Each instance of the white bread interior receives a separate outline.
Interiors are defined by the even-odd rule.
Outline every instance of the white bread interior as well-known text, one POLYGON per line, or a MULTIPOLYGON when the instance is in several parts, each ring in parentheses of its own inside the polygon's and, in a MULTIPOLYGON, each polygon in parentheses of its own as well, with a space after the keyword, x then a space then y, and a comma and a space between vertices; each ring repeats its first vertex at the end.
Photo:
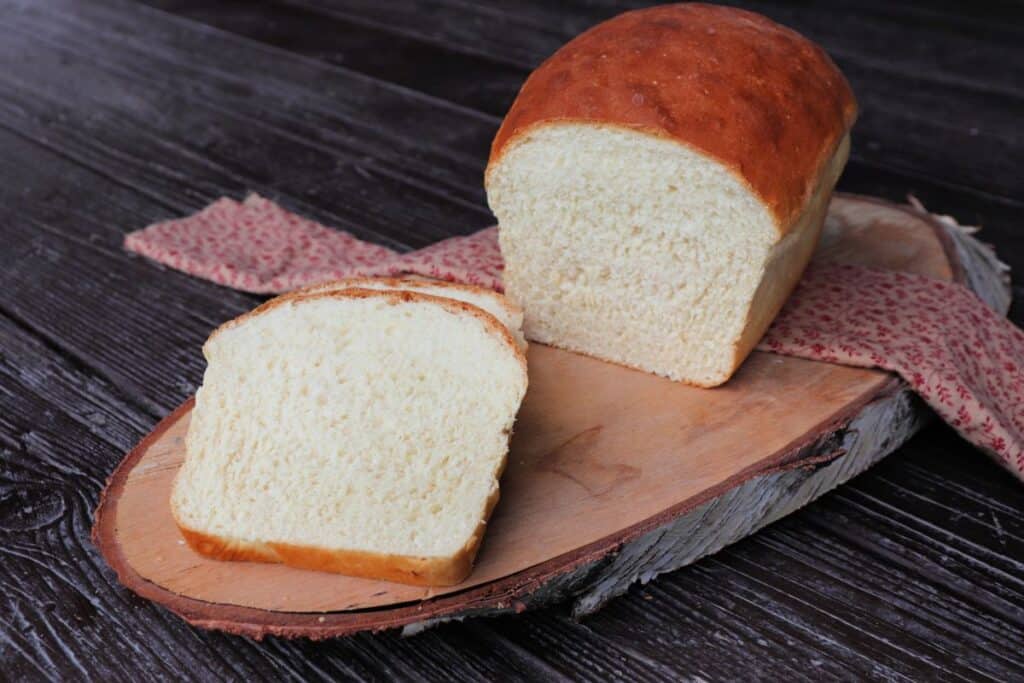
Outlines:
POLYGON ((757 342, 795 284, 816 244, 831 191, 849 153, 847 136, 822 169, 793 225, 780 226, 769 208, 732 169, 676 140, 611 125, 577 122, 539 124, 516 138, 488 170, 486 181, 489 204, 499 220, 506 292, 524 307, 526 338, 584 353, 699 386, 715 386, 727 380, 757 342))
POLYGON ((289 295, 301 295, 320 292, 339 291, 356 288, 362 288, 376 290, 392 290, 411 291, 463 301, 478 307, 495 317, 509 330, 519 347, 525 351, 528 346, 522 331, 523 321, 523 310, 508 297, 486 288, 470 285, 432 280, 401 278, 365 278, 349 278, 321 283, 291 292, 289 295))
POLYGON ((208 366, 193 410, 186 443, 187 456, 172 489, 172 511, 185 537, 199 552, 219 558, 276 561, 303 567, 418 584, 454 584, 467 576, 497 495, 512 425, 527 386, 525 359, 505 327, 489 314, 466 303, 415 293, 363 289, 284 296, 217 330, 203 347, 208 366))

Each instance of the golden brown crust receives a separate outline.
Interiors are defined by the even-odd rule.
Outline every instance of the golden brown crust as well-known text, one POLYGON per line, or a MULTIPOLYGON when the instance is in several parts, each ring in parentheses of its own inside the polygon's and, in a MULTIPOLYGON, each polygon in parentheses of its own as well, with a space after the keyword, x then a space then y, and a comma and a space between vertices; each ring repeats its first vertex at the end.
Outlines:
POLYGON ((785 234, 809 198, 820 171, 856 119, 857 104, 846 80, 824 50, 795 32, 754 13, 731 8, 694 3, 663 6, 626 13, 590 29, 565 45, 530 75, 508 113, 492 145, 488 173, 514 143, 522 140, 536 126, 561 122, 581 122, 622 127, 672 139, 715 158, 734 171, 767 205, 785 234))
POLYGON ((254 542, 217 536, 190 529, 178 522, 178 527, 189 546, 199 554, 218 560, 281 563, 298 568, 339 573, 347 575, 424 586, 445 586, 458 584, 469 575, 483 534, 475 533, 467 546, 451 557, 440 558, 396 555, 350 550, 335 550, 318 547, 269 542, 254 542))
POLYGON ((768 263, 760 284, 753 297, 741 335, 735 344, 732 367, 728 375, 720 381, 705 386, 716 386, 728 380, 736 371, 759 342, 797 285, 818 243, 830 201, 832 190, 844 167, 849 153, 849 137, 845 136, 836 152, 819 178, 813 195, 806 205, 801 215, 796 218, 786 239, 775 246, 775 253, 768 263))
POLYGON ((319 283, 291 291, 280 296, 290 297, 307 294, 328 291, 338 291, 351 288, 363 288, 368 284, 377 284, 391 288, 409 288, 414 289, 432 287, 482 295, 491 298, 504 308, 512 315, 522 315, 522 308, 510 299, 490 288, 427 278, 421 279, 386 277, 354 277, 319 283))

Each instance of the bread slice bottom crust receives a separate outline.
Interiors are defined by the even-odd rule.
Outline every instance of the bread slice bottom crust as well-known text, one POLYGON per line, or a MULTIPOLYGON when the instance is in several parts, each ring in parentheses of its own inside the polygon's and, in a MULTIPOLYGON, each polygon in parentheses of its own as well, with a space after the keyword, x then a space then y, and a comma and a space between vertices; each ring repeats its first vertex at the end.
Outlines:
POLYGON ((201 555, 215 560, 278 563, 301 569, 332 572, 350 576, 424 586, 450 586, 459 584, 469 576, 486 530, 487 522, 500 497, 500 490, 496 489, 487 501, 483 515, 476 529, 463 548, 450 557, 427 557, 389 554, 354 550, 335 550, 314 546, 267 541, 260 542, 215 535, 189 528, 175 517, 176 525, 190 548, 201 555))

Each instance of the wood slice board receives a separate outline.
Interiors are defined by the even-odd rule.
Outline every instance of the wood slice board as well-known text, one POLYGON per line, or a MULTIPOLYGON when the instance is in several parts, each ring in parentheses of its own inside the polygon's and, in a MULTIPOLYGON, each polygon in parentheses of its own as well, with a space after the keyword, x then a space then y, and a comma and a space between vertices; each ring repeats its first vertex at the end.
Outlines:
MULTIPOLYGON (((748 482, 796 470, 809 471, 848 457, 839 433, 875 402, 898 395, 904 385, 891 374, 755 352, 727 385, 711 390, 699 389, 554 348, 532 344, 529 354, 530 388, 517 421, 501 495, 473 573, 462 585, 440 588, 424 588, 290 568, 283 565, 212 561, 193 552, 179 535, 167 506, 172 480, 184 456, 183 445, 192 406, 191 399, 166 418, 125 459, 111 477, 96 516, 94 539, 125 585, 179 613, 193 623, 259 637, 265 634, 322 637, 393 627, 491 609, 521 609, 543 592, 546 601, 578 590, 582 571, 591 585, 601 577, 595 566, 656 530, 680 524, 689 512, 730 495, 730 514, 750 518, 740 534, 704 528, 703 552, 680 551, 646 573, 652 575, 712 551, 769 521, 762 492, 745 502, 740 495, 748 482)), ((836 196, 816 259, 844 261, 964 281, 964 262, 946 228, 925 213, 865 198, 836 196)), ((806 502, 841 482, 816 483, 813 495, 791 485, 769 492, 776 507, 806 502)), ((877 426, 906 432, 885 453, 911 434, 919 421, 905 409, 895 420, 906 424, 877 426)), ((630 576, 644 576, 644 567, 630 568, 630 576)))

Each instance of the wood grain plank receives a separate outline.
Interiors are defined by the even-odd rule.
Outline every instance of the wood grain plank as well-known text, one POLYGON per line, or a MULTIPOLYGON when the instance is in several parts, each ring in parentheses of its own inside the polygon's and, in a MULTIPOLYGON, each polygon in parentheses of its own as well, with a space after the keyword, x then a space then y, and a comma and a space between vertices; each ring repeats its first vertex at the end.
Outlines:
MULTIPOLYGON (((783 2, 776 0, 741 0, 731 5, 764 14, 826 46, 831 53, 845 59, 891 72, 914 75, 923 80, 972 91, 995 91, 1021 96, 1024 70, 1020 64, 1005 64, 1004 50, 1016 48, 1021 32, 1024 11, 1018 3, 981 3, 968 13, 953 10, 952 4, 944 8, 936 4, 844 0, 825 3, 783 2)), ((649 0, 569 0, 556 6, 539 0, 511 0, 500 5, 506 13, 563 28, 575 34, 622 11, 658 4, 649 0)), ((472 4, 488 10, 494 6, 488 0, 468 0, 472 4)), ((466 4, 467 0, 449 0, 456 5, 466 4)))
POLYGON ((263 43, 403 86, 495 116, 504 116, 523 80, 524 70, 481 57, 471 57, 421 39, 348 18, 285 2, 234 0, 211 3, 200 0, 145 0, 150 6, 263 43))
MULTIPOLYGON (((45 248, 40 249, 39 231, 29 227, 23 232, 5 231, 6 247, 0 257, 4 295, 0 301, 0 311, 34 330, 56 347, 105 376, 120 390, 150 412, 160 414, 169 410, 176 398, 182 399, 194 391, 200 380, 204 364, 198 350, 212 326, 187 314, 181 301, 164 309, 159 302, 175 299, 167 288, 173 277, 154 277, 153 269, 137 260, 116 260, 83 246, 47 239, 45 248)), ((206 310, 225 310, 210 303, 206 310)))
POLYGON ((926 586, 941 586, 942 590, 979 612, 1013 625, 1007 633, 1015 634, 1019 628, 1019 588, 1001 586, 1004 576, 997 572, 988 572, 971 558, 956 554, 949 555, 947 545, 937 538, 923 534, 906 533, 906 525, 884 521, 868 507, 854 505, 843 499, 839 508, 830 510, 827 502, 818 512, 819 517, 808 522, 825 532, 843 539, 863 551, 866 557, 873 557, 875 563, 890 563, 909 572, 919 582, 926 586), (849 521, 852 515, 863 516, 866 523, 857 528, 861 536, 855 536, 850 528, 849 521))
POLYGON ((638 590, 639 600, 618 600, 584 622, 588 627, 603 633, 610 640, 628 642, 631 648, 672 665, 690 675, 708 680, 795 680, 850 679, 863 669, 868 657, 840 641, 798 630, 786 621, 726 594, 716 593, 719 583, 713 574, 683 576, 681 572, 638 590), (675 651, 670 659, 664 651, 675 651))
POLYGON ((525 13, 503 11, 499 5, 473 5, 469 3, 452 3, 441 0, 416 0, 412 2, 375 3, 370 0, 344 0, 337 2, 322 0, 297 0, 293 4, 313 9, 324 14, 375 27, 453 49, 465 54, 475 55, 524 69, 531 69, 542 59, 553 53, 565 40, 564 36, 569 27, 568 18, 555 24, 525 13))
POLYGON ((1013 647, 1014 622, 997 617, 949 594, 938 610, 932 598, 937 590, 931 582, 882 563, 864 567, 865 580, 855 584, 850 582, 845 571, 848 562, 856 555, 849 546, 834 538, 823 538, 800 525, 787 524, 774 537, 757 537, 757 543, 766 547, 758 552, 759 566, 767 571, 777 571, 780 566, 797 566, 797 571, 790 574, 801 583, 801 592, 807 589, 841 602, 842 608, 859 617, 868 616, 896 626, 911 637, 928 643, 930 647, 940 648, 945 657, 971 663, 976 669, 997 675, 1024 665, 1020 652, 1013 647), (962 632, 969 628, 974 635, 970 643, 964 642, 962 632), (817 551, 808 553, 803 544, 810 541, 816 544, 817 551))
MULTIPOLYGON (((364 184, 360 192, 370 194, 375 186, 402 183, 391 195, 441 194, 472 211, 482 206, 481 159, 498 119, 363 77, 356 73, 307 60, 280 60, 280 53, 214 30, 192 31, 180 20, 168 26, 156 20, 166 15, 143 8, 149 21, 140 22, 147 39, 142 41, 122 13, 90 4, 86 11, 46 13, 36 5, 3 17, 15 34, 23 37, 8 44, 5 56, 13 65, 31 53, 40 71, 42 94, 56 100, 50 109, 68 116, 83 107, 130 119, 142 132, 159 131, 162 147, 151 152, 194 157, 191 164, 220 165, 233 172, 236 186, 254 177, 303 185, 299 197, 316 198, 319 205, 345 190, 350 168, 364 184), (295 166, 268 168, 287 149, 295 158, 295 166), (85 38, 88 23, 102 23, 105 32, 85 38), (307 83, 325 87, 298 86, 307 83)), ((486 209, 475 220, 490 220, 486 209)), ((44 124, 61 124, 46 117, 44 124)))
POLYGON ((155 418, 166 413, 175 399, 189 395, 199 381, 204 366, 198 346, 216 325, 252 307, 259 299, 157 267, 122 250, 121 241, 125 223, 137 220, 136 212, 155 215, 167 209, 123 187, 2 130, 0 141, 14 167, 24 169, 22 176, 32 181, 30 192, 23 191, 15 178, 0 184, 0 218, 4 223, 4 249, 0 250, 1 311, 47 340, 51 347, 106 377, 116 388, 155 418), (75 207, 73 197, 92 197, 75 207), (124 204, 132 207, 130 214, 121 208, 124 204))
MULTIPOLYGON (((65 155, 111 175, 122 174, 155 198, 186 197, 192 206, 204 204, 225 192, 239 196, 250 190, 293 196, 301 209, 320 190, 330 188, 316 205, 329 207, 325 219, 362 237, 406 247, 395 235, 418 234, 418 244, 429 243, 458 230, 465 232, 483 227, 491 221, 489 213, 480 206, 439 190, 429 190, 351 152, 315 147, 263 127, 250 125, 201 104, 168 99, 155 92, 134 101, 146 103, 133 109, 108 102, 103 96, 123 84, 99 71, 83 69, 80 78, 89 84, 86 93, 67 85, 74 81, 35 79, 33 83, 0 77, 0 91, 7 102, 20 101, 21 106, 0 111, 0 124, 30 139, 42 140, 65 155), (286 153, 293 162, 283 167, 276 159, 286 153), (400 211, 392 199, 399 196, 405 200, 400 211), (202 130, 204 139, 196 139, 195 130, 202 130), (221 121, 211 128, 206 121, 221 121)), ((34 40, 12 34, 2 48, 32 47, 34 40)), ((39 55, 36 61, 55 67, 62 57, 56 54, 39 55)))
POLYGON ((501 639, 527 655, 547 661, 550 669, 557 672, 566 680, 589 681, 625 680, 659 682, 690 674, 694 668, 680 665, 670 653, 664 653, 659 657, 649 657, 632 647, 630 639, 613 639, 605 637, 582 624, 575 622, 556 609, 548 612, 502 617, 479 632, 481 636, 493 641, 501 639), (585 667, 580 666, 581 661, 586 663, 585 667))
MULTIPOLYGON (((900 7, 895 3, 830 2, 826 4, 786 3, 770 0, 742 0, 732 5, 762 13, 824 44, 831 52, 855 64, 873 65, 887 72, 915 75, 925 81, 955 85, 968 90, 991 90, 1021 95, 1021 66, 1005 64, 1002 51, 1016 46, 1020 31, 1015 29, 1024 15, 1020 7, 1006 3, 1000 10, 990 3, 967 15, 930 12, 923 6, 900 7), (964 53, 950 48, 951 42, 963 47, 964 53), (993 74, 992 65, 1003 66, 993 74)), ((478 0, 444 0, 390 3, 385 7, 363 0, 285 0, 288 4, 311 8, 328 15, 369 23, 456 50, 530 68, 555 51, 566 39, 621 12, 659 4, 650 0, 571 1, 554 5, 538 0, 516 0, 499 4, 478 0)))
MULTIPOLYGON (((979 674, 976 668, 962 663, 957 657, 937 646, 934 640, 920 638, 901 623, 897 615, 890 614, 888 621, 878 617, 886 610, 876 605, 855 602, 842 594, 834 583, 829 583, 824 590, 815 590, 814 578, 819 570, 792 566, 785 576, 779 576, 762 557, 757 563, 728 558, 728 565, 722 564, 728 578, 723 588, 732 592, 733 598, 745 599, 759 605, 769 604, 797 627, 807 631, 820 630, 820 621, 828 620, 830 633, 838 641, 855 645, 858 651, 871 653, 871 667, 884 666, 908 676, 914 680, 923 678, 952 677, 970 680, 979 674), (756 589, 732 584, 732 573, 755 583, 756 589)), ((708 563, 713 566, 719 559, 708 563)))
POLYGON ((91 372, 81 364, 63 356, 59 351, 7 317, 0 317, 0 375, 39 395, 44 395, 51 408, 64 412, 92 435, 121 451, 128 449, 152 426, 153 418, 124 399, 109 382, 91 372))

